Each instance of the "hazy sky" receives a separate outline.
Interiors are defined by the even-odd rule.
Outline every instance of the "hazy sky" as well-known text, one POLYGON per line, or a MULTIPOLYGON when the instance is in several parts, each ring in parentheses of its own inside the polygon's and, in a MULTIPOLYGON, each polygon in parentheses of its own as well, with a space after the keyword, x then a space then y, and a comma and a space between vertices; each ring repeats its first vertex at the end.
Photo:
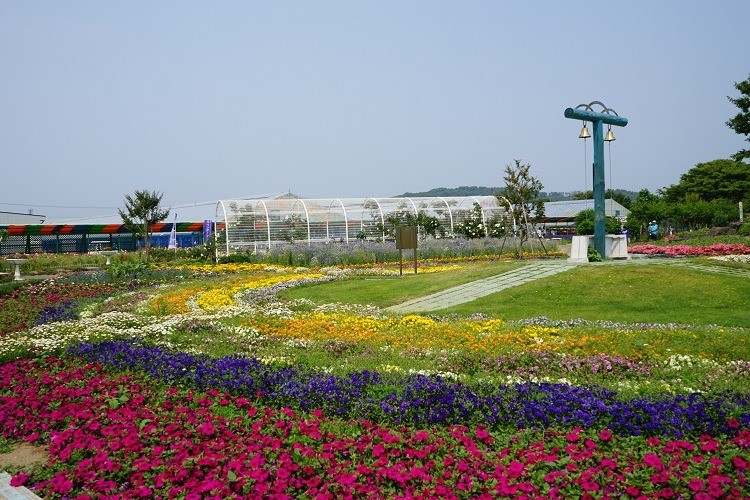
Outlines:
POLYGON ((577 139, 582 123, 563 118, 564 108, 599 100, 630 120, 627 128, 613 128, 617 139, 611 146, 612 163, 605 166, 607 187, 655 190, 674 183, 696 163, 727 157, 743 147, 743 138, 724 125, 738 110, 726 98, 739 95, 732 85, 750 74, 749 1, 631 1, 627 2, 455 1, 203 1, 0 1, 0 210, 62 216, 112 213, 135 188, 163 191, 166 206, 291 190, 307 198, 385 196, 439 187, 502 186, 502 168, 516 159, 527 161, 548 192, 591 189, 592 143, 577 139))

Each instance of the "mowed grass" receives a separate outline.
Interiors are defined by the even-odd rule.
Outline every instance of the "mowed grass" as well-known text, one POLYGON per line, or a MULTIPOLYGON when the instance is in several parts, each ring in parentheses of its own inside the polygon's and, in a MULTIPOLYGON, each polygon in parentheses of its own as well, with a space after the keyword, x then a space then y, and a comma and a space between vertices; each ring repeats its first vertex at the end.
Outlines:
MULTIPOLYGON (((655 263, 642 265, 583 265, 566 272, 516 287, 447 309, 432 312, 443 315, 454 313, 465 316, 480 312, 501 319, 519 319, 540 316, 556 319, 571 319, 604 320, 621 322, 676 323, 750 327, 750 278, 703 272, 692 269, 655 263)), ((417 296, 430 294, 470 280, 492 275, 493 266, 479 266, 476 275, 466 270, 402 278, 358 279, 297 288, 284 293, 285 298, 305 297, 317 302, 333 302, 371 304, 383 307, 407 301, 417 296)))
POLYGON ((354 304, 366 304, 384 307, 401 303, 414 298, 438 292, 457 285, 492 276, 520 267, 524 264, 516 261, 474 262, 455 270, 432 273, 413 274, 413 268, 405 263, 403 276, 360 276, 341 281, 296 287, 282 292, 280 296, 286 299, 307 298, 317 303, 327 303, 336 302, 354 304))
POLYGON ((518 319, 537 316, 545 316, 552 319, 570 319, 577 318, 626 322, 684 323, 750 327, 750 279, 657 264, 641 265, 580 266, 570 271, 520 286, 442 311, 437 313, 456 313, 464 315, 480 312, 503 319, 518 319))

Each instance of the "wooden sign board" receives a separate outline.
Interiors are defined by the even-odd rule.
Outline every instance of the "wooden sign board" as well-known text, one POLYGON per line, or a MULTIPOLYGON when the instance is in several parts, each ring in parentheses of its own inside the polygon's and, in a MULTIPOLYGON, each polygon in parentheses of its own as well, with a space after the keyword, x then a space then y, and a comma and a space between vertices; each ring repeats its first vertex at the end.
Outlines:
POLYGON ((395 235, 396 235, 396 249, 417 249, 417 226, 406 226, 404 227, 397 227, 395 235))
POLYGON ((399 271, 399 275, 402 275, 403 271, 403 249, 413 249, 414 255, 414 272, 417 273, 417 227, 413 226, 408 226, 404 227, 397 227, 395 232, 396 238, 396 247, 399 251, 400 262, 399 271))

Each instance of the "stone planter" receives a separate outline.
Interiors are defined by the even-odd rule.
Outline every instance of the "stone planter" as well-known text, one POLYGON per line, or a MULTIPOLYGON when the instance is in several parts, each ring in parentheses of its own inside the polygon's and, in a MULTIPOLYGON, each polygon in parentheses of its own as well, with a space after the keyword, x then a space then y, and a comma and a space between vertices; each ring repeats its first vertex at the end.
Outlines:
POLYGON ((109 266, 111 263, 111 256, 115 255, 119 252, 115 250, 105 250, 100 252, 100 254, 104 255, 106 257, 106 261, 105 265, 109 266))
POLYGON ((20 266, 28 260, 24 258, 7 258, 6 260, 10 263, 15 266, 14 275, 14 281, 20 281, 22 280, 20 272, 20 266))

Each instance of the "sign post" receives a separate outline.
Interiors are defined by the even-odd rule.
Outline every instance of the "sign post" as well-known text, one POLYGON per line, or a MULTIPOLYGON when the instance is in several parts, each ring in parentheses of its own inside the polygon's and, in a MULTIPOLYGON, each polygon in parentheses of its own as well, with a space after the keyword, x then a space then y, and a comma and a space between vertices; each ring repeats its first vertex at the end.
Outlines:
POLYGON ((399 273, 400 277, 403 273, 403 249, 413 249, 414 263, 414 273, 417 274, 417 226, 404 226, 395 228, 396 230, 396 248, 399 249, 400 262, 399 273))

